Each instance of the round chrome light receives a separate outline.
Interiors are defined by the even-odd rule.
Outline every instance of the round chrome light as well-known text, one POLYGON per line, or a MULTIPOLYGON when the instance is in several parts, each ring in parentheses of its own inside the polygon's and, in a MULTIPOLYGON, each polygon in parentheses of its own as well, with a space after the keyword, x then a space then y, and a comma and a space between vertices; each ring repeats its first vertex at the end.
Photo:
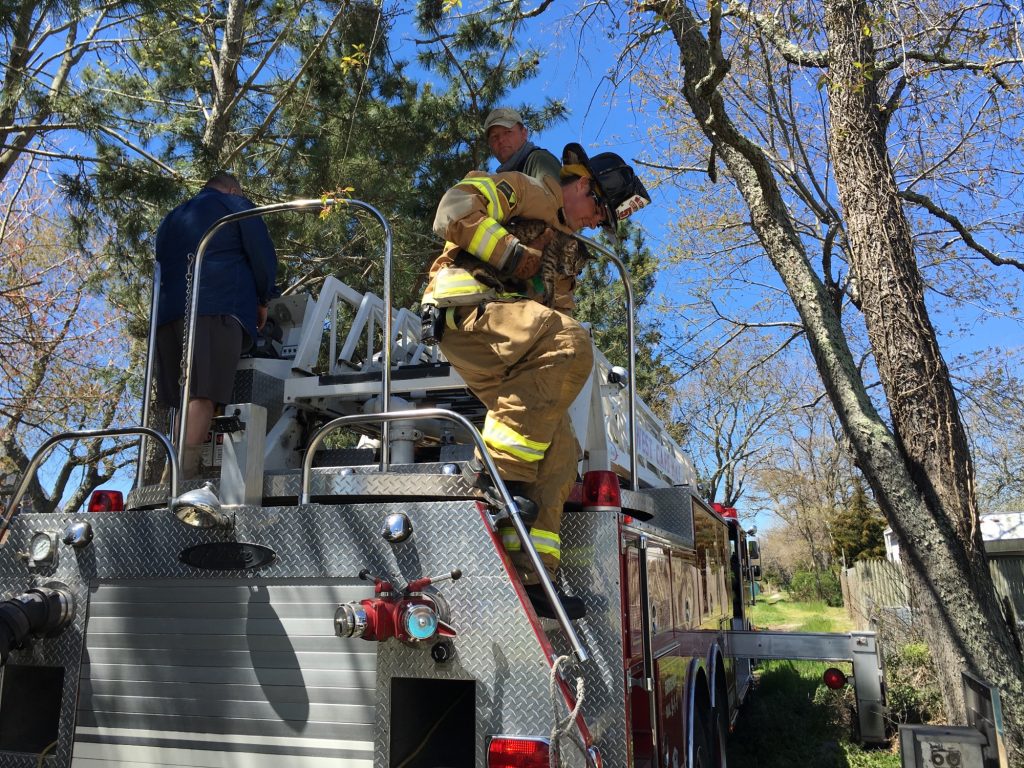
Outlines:
POLYGON ((424 641, 433 638, 437 632, 438 626, 438 617, 435 611, 431 606, 421 603, 415 603, 407 605, 402 614, 402 626, 410 640, 417 641, 424 641))
POLYGON ((93 530, 91 524, 87 521, 75 521, 68 524, 64 531, 63 542, 77 549, 87 546, 93 539, 93 530))
POLYGON ((408 515, 402 512, 398 512, 387 515, 381 531, 382 538, 389 543, 399 543, 408 539, 413 534, 413 525, 408 515))

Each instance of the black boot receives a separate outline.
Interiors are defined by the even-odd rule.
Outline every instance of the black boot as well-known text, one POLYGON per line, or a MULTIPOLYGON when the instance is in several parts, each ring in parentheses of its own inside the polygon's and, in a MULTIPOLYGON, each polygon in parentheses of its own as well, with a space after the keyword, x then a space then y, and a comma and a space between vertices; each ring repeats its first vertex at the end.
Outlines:
MULTIPOLYGON (((555 620, 556 614, 542 585, 538 584, 525 585, 525 590, 538 616, 555 620)), ((567 595, 562 591, 560 587, 556 586, 555 591, 569 620, 576 620, 582 618, 586 613, 585 604, 581 598, 567 595)))
MULTIPOLYGON (((463 477, 474 487, 482 491, 490 502, 496 506, 504 507, 504 503, 490 476, 485 470, 481 462, 474 458, 464 463, 462 469, 463 477)), ((522 481, 505 481, 505 485, 517 506, 522 520, 526 526, 530 526, 537 518, 539 511, 536 504, 524 494, 526 483, 522 481)))

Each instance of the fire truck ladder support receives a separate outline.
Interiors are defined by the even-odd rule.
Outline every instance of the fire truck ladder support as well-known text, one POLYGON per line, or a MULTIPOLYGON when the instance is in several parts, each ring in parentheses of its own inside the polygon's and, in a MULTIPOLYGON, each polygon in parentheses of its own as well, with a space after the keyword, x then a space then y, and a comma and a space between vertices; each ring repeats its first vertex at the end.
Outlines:
POLYGON ((887 743, 884 716, 886 712, 882 687, 882 670, 875 632, 828 633, 803 633, 768 631, 730 631, 728 640, 733 657, 761 660, 777 659, 788 660, 847 661, 853 664, 854 683, 861 739, 866 742, 877 744, 887 743))
POLYGON ((310 479, 315 452, 327 434, 345 426, 362 423, 417 419, 442 419, 458 423, 469 433, 507 509, 510 519, 537 574, 550 603, 555 611, 557 621, 568 639, 579 662, 586 662, 590 657, 566 614, 548 574, 531 540, 529 532, 521 518, 519 509, 500 476, 479 432, 469 420, 459 414, 441 408, 427 408, 370 414, 356 414, 337 418, 325 424, 314 433, 305 452, 302 469, 300 491, 300 505, 310 504, 310 479))

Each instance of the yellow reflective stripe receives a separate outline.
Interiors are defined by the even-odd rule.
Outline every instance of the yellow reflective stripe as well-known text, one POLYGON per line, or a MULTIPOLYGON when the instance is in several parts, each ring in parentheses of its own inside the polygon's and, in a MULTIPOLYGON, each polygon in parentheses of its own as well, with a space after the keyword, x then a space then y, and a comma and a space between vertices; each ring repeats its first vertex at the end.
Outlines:
POLYGON ((555 533, 534 528, 530 533, 530 537, 533 544, 538 553, 543 554, 547 554, 560 559, 560 536, 555 533))
POLYGON ((504 548, 508 551, 521 551, 521 543, 514 529, 502 529, 502 543, 504 548))
POLYGON ((446 269, 438 273, 433 290, 432 298, 446 298, 458 296, 487 293, 490 289, 479 282, 468 271, 456 269, 446 269))
POLYGON ((486 418, 483 433, 483 438, 486 444, 498 450, 509 453, 527 462, 534 462, 542 460, 546 449, 550 446, 550 442, 540 442, 531 440, 498 421, 488 414, 486 418))
POLYGON ((457 329, 457 325, 455 319, 455 307, 448 307, 445 312, 445 324, 447 328, 453 329, 457 329))
POLYGON ((487 207, 487 214, 495 219, 501 215, 501 210, 497 188, 493 180, 486 178, 466 178, 458 183, 472 186, 481 191, 488 200, 487 207))
POLYGON ((488 216, 482 219, 475 231, 467 250, 485 262, 490 262, 499 243, 509 233, 496 220, 488 216))

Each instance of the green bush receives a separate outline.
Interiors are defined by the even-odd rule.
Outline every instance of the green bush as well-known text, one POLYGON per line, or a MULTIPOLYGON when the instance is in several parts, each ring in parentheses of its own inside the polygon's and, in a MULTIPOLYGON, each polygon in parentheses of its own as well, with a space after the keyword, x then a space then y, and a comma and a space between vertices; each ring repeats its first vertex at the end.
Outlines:
POLYGON ((837 574, 831 570, 815 571, 800 570, 794 573, 789 585, 789 591, 794 600, 807 601, 819 600, 824 601, 827 606, 838 607, 843 605, 842 590, 837 574))
POLYGON ((924 642, 908 642, 886 656, 887 702, 892 720, 896 723, 933 723, 944 719, 944 707, 930 651, 924 642))

